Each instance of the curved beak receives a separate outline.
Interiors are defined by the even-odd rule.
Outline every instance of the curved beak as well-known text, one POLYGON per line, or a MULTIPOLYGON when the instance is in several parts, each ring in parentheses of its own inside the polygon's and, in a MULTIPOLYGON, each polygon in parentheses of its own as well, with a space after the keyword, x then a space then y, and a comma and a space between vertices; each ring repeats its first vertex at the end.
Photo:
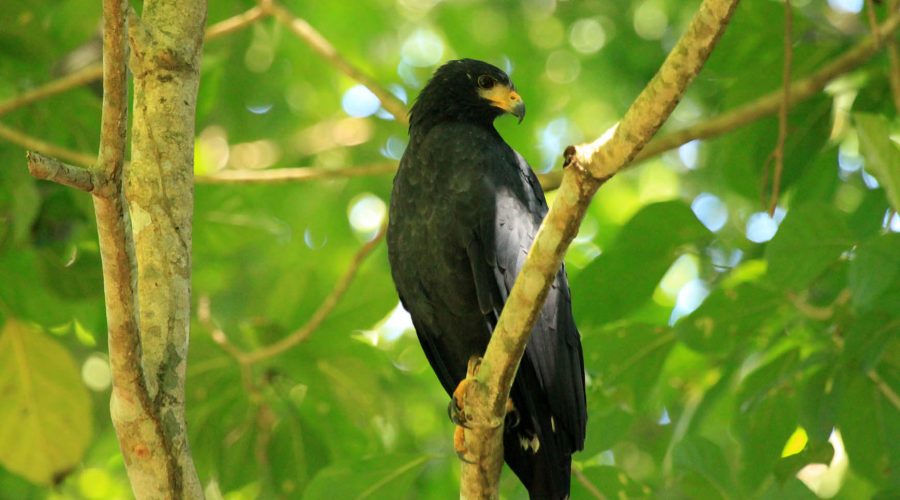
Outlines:
POLYGON ((526 111, 526 107, 524 102, 515 91, 511 92, 511 96, 515 96, 516 100, 514 102, 510 111, 509 112, 514 116, 518 118, 518 123, 521 123, 523 121, 526 111))
POLYGON ((513 87, 498 84, 487 90, 478 90, 481 97, 491 102, 492 105, 518 118, 520 124, 525 116, 526 108, 524 102, 520 96, 513 87))

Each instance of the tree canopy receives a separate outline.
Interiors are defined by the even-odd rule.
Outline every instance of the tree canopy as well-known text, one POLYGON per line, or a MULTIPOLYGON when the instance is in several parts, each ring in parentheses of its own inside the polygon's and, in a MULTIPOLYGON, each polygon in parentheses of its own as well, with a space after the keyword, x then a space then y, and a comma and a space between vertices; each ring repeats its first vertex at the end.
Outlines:
MULTIPOLYGON (((649 149, 630 168, 602 185, 565 260, 584 346, 589 410, 586 448, 574 457, 573 498, 655 497, 740 498, 892 497, 900 491, 900 292, 900 57, 897 50, 897 0, 791 1, 755 0, 741 3, 710 59, 649 149), (784 99, 785 76, 795 83, 784 99)), ((407 142, 404 110, 440 63, 460 56, 487 60, 508 71, 529 109, 523 124, 500 118, 497 129, 543 176, 552 203, 565 146, 592 141, 616 123, 654 74, 698 8, 699 1, 560 2, 545 0, 502 3, 467 0, 252 3, 247 1, 210 2, 196 117, 191 336, 186 395, 188 432, 196 468, 209 498, 443 498, 456 495, 460 482, 445 394, 430 370, 394 291, 381 234, 394 170, 407 142)), ((100 256, 91 197, 70 188, 32 179, 25 168, 24 149, 33 149, 78 165, 93 163, 100 137, 98 3, 36 1, 11 3, 0 16, 0 220, 0 475, 0 497, 127 498, 132 494, 109 416, 109 365, 100 256), (61 93, 44 85, 74 80, 61 93)), ((506 498, 523 498, 525 491, 507 470, 500 486, 506 498)))

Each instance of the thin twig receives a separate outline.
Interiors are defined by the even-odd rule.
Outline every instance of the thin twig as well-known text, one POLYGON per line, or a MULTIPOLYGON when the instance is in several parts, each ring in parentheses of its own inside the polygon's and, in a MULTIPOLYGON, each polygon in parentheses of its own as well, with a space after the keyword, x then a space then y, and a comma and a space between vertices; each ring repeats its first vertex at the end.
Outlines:
MULTIPOLYGON (((721 135, 778 112, 784 99, 784 91, 777 90, 723 114, 678 131, 669 133, 658 139, 651 141, 635 158, 631 166, 695 140, 707 139, 721 135)), ((833 61, 807 77, 793 83, 790 88, 791 103, 796 104, 815 95, 834 79, 857 68, 868 60, 876 53, 873 39, 870 35, 833 61)), ((29 149, 58 158, 79 166, 88 167, 94 163, 94 157, 48 143, 6 127, 0 124, 0 137, 29 149)), ((895 103, 900 111, 900 58, 897 54, 896 44, 888 43, 888 49, 895 47, 891 61, 891 79, 895 103)), ((878 34, 889 41, 894 39, 890 36, 900 25, 900 14, 896 13, 897 0, 889 0, 895 5, 889 10, 895 13, 879 27, 878 34)), ((559 188, 562 177, 561 170, 539 175, 542 187, 547 191, 559 188)), ((219 174, 197 177, 198 182, 209 183, 221 182, 211 179, 219 174)), ((225 174, 224 177, 238 174, 225 174)), ((274 174, 261 174, 260 177, 274 174)))
POLYGON ((26 154, 29 172, 34 178, 51 181, 87 192, 92 192, 95 187, 95 180, 90 169, 70 165, 62 162, 54 158, 47 157, 29 150, 26 154))
POLYGON ((332 290, 305 324, 294 332, 274 343, 256 350, 248 352, 242 351, 229 341, 227 335, 218 327, 212 328, 212 339, 232 356, 242 365, 251 365, 276 356, 286 351, 309 338, 331 313, 349 288, 366 258, 377 248, 384 238, 386 231, 386 223, 373 238, 360 247, 348 265, 345 271, 332 290))
MULTIPOLYGON (((88 66, 20 94, 0 103, 0 116, 13 110, 29 104, 100 79, 103 73, 102 64, 98 63, 88 66)), ((210 26, 206 32, 205 37, 207 41, 220 38, 225 35, 239 30, 266 16, 266 12, 258 5, 244 12, 210 26)))
POLYGON ((95 164, 96 157, 83 153, 64 148, 25 134, 0 124, 0 137, 12 143, 20 145, 25 149, 39 152, 44 155, 56 158, 81 167, 88 168, 95 164))
POLYGON ((598 488, 589 479, 581 470, 577 469, 573 469, 573 474, 582 486, 590 492, 593 497, 599 500, 606 500, 606 498, 598 488))
POLYGON ((878 23, 875 9, 873 0, 865 0, 866 8, 867 19, 869 24, 870 30, 874 38, 875 47, 880 48, 882 39, 878 33, 878 23))
POLYGON ((0 104, 0 116, 13 110, 31 103, 65 91, 69 89, 90 83, 101 78, 103 69, 101 64, 95 64, 83 68, 33 89, 24 92, 1 103, 0 104))
POLYGON ((397 162, 388 162, 352 167, 338 168, 316 167, 283 168, 260 170, 225 170, 218 172, 195 176, 195 182, 202 184, 263 184, 292 182, 379 175, 395 173, 397 166, 397 162))
POLYGON ((244 28, 268 15, 266 11, 260 6, 256 6, 242 13, 231 17, 210 26, 206 29, 205 36, 205 41, 211 41, 244 28))
MULTIPOLYGON (((658 139, 651 141, 635 158, 629 167, 634 166, 639 163, 692 141, 706 139, 718 136, 765 117, 775 114, 780 108, 785 93, 781 90, 777 90, 715 117, 677 131, 669 133, 658 139)), ((837 58, 814 73, 793 83, 790 90, 791 102, 795 104, 811 97, 819 92, 834 79, 857 68, 867 61, 877 52, 873 36, 868 36, 837 58)), ((879 28, 877 32, 882 38, 888 38, 900 25, 900 14, 894 9, 892 14, 879 28)), ((559 187, 562 177, 562 172, 556 171, 547 175, 542 184, 545 190, 555 189, 559 187)), ((898 109, 900 109, 900 69, 896 73, 898 109)))
MULTIPOLYGON (((898 45, 896 37, 888 35, 884 39, 886 43, 889 59, 889 77, 895 109, 900 113, 900 50, 898 50, 898 45)), ((888 0, 888 12, 893 13, 895 16, 900 7, 900 1, 896 0, 888 0)))
MULTIPOLYGON (((782 80, 783 84, 781 104, 779 110, 779 125, 777 143, 773 154, 774 164, 774 172, 772 182, 772 191, 768 211, 770 216, 774 216, 780 193, 780 187, 784 166, 784 148, 788 130, 788 115, 791 98, 791 78, 793 54, 793 11, 791 0, 784 0, 784 28, 783 67, 782 80)), ((877 35, 877 24, 874 31, 877 35)))
POLYGON ((355 278, 362 264, 371 253, 377 248, 384 238, 386 231, 386 224, 376 235, 373 239, 361 246, 347 267, 343 275, 307 322, 301 327, 286 337, 272 344, 257 350, 247 353, 246 358, 249 363, 256 363, 275 356, 284 352, 307 339, 322 323, 330 314, 344 295, 355 278))
MULTIPOLYGON (((127 38, 127 24, 124 19, 113 22, 105 19, 104 30, 103 63, 103 91, 98 169, 104 176, 106 181, 114 185, 109 195, 117 197, 121 194, 121 178, 125 160, 127 113, 128 109, 127 64, 128 53, 127 38)), ((105 9, 114 9, 123 7, 127 2, 120 0, 104 0, 105 9)))
POLYGON ((124 162, 126 118, 128 108, 126 63, 127 59, 126 16, 127 1, 122 0, 104 0, 103 99, 98 170, 106 184, 96 189, 93 196, 103 271, 112 389, 111 416, 133 490, 138 498, 144 498, 152 485, 158 491, 173 495, 182 491, 176 479, 179 466, 176 458, 169 453, 163 424, 148 392, 142 357, 138 300, 134 277, 137 264, 122 182, 122 171, 124 162))
POLYGON ((263 8, 269 10, 276 19, 287 27, 317 53, 333 66, 352 79, 357 81, 366 87, 379 98, 383 107, 399 122, 403 124, 408 124, 407 108, 405 104, 342 56, 331 43, 305 20, 296 16, 284 7, 274 2, 262 2, 263 8))
POLYGON ((892 405, 896 409, 900 412, 900 397, 880 376, 874 369, 867 370, 867 377, 874 383, 879 390, 892 405))
MULTIPOLYGON (((652 142, 635 158, 635 163, 675 148, 693 140, 704 139, 724 133, 745 124, 773 114, 778 111, 783 100, 783 90, 778 90, 754 100, 735 109, 693 126, 666 135, 658 140, 652 142)), ((830 63, 808 76, 793 83, 790 89, 791 101, 795 103, 808 98, 822 90, 825 86, 837 77, 855 69, 872 57, 877 51, 874 42, 874 37, 869 35, 830 63)), ((883 38, 893 33, 900 24, 900 13, 895 13, 876 31, 883 38)))

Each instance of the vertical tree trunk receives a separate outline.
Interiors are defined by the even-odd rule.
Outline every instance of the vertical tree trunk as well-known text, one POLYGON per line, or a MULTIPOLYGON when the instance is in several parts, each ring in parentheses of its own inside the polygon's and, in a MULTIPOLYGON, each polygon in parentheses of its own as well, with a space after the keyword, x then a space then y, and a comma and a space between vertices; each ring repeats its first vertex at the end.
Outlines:
MULTIPOLYGON (((202 490, 190 455, 184 412, 184 389, 190 321, 192 215, 193 211, 193 159, 196 99, 199 82, 199 65, 206 14, 206 0, 177 1, 171 0, 147 0, 142 15, 130 31, 134 85, 134 110, 131 163, 125 174, 125 187, 137 265, 137 301, 144 384, 163 434, 164 453, 169 459, 169 485, 176 495, 191 498, 202 498, 202 490)), ((134 484, 137 497, 144 496, 134 484)))

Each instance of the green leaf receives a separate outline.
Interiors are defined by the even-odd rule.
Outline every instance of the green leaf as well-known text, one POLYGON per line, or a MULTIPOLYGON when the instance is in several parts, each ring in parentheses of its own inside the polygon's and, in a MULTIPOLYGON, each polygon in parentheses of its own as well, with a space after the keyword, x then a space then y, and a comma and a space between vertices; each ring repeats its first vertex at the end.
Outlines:
POLYGON ((583 338, 583 345, 586 369, 601 387, 608 391, 612 391, 635 407, 642 408, 648 403, 648 396, 655 387, 665 361, 675 342, 671 330, 650 325, 634 324, 596 331, 586 331, 583 338))
POLYGON ((80 372, 68 351, 58 343, 42 333, 37 327, 7 317, 0 339, 0 394, 4 403, 0 406, 0 463, 10 470, 36 483, 49 484, 78 465, 90 441, 92 425, 88 394, 81 382, 80 372))
POLYGON ((775 466, 775 476, 782 483, 787 481, 794 476, 805 466, 811 464, 830 464, 834 455, 834 449, 831 443, 827 441, 809 441, 802 451, 786 457, 781 458, 775 466))
POLYGON ((742 340, 752 339, 759 331, 761 326, 775 315, 782 303, 780 295, 753 283, 743 283, 732 289, 719 288, 712 292, 699 308, 676 324, 675 329, 678 338, 691 348, 701 352, 726 353, 742 340))
POLYGON ((773 469, 781 455, 785 443, 797 426, 798 416, 796 399, 790 381, 797 367, 799 356, 799 350, 791 350, 756 369, 743 380, 738 395, 738 409, 734 422, 736 432, 742 445, 743 466, 741 472, 743 484, 750 489, 755 489, 773 469))
POLYGON ((775 236, 766 248, 766 257, 769 263, 767 276, 772 283, 778 286, 796 290, 802 288, 828 268, 841 254, 852 246, 853 240, 852 235, 840 212, 828 205, 813 203, 791 208, 775 236))
POLYGON ((673 463, 676 468, 695 473, 704 479, 724 498, 731 498, 736 490, 730 467, 721 449, 714 443, 700 436, 690 436, 677 443, 673 451, 673 463))
POLYGON ((615 466, 595 466, 584 468, 581 472, 585 482, 591 486, 585 486, 581 480, 571 479, 571 498, 596 498, 596 490, 607 498, 647 498, 651 492, 648 486, 639 483, 627 476, 625 472, 615 466))
POLYGON ((886 393, 900 394, 900 381, 897 377, 896 366, 893 373, 881 366, 876 373, 879 383, 860 371, 851 372, 846 376, 841 409, 838 415, 838 426, 841 432, 851 467, 869 480, 882 487, 900 482, 900 449, 897 445, 897 438, 900 434, 900 410, 897 406, 897 401, 888 397, 886 393))
POLYGON ((832 200, 840 184, 838 161, 838 148, 834 146, 826 149, 819 154, 796 183, 791 198, 791 204, 800 205, 815 201, 828 202, 832 200))
POLYGON ((889 348, 891 342, 895 342, 900 336, 900 319, 896 315, 881 311, 874 311, 861 315, 847 327, 840 359, 843 366, 856 370, 868 370, 874 368, 885 355, 889 348))
MULTIPOLYGON (((758 121, 710 142, 717 159, 711 167, 719 171, 733 190, 751 200, 759 200, 761 180, 767 178, 771 184, 774 168, 771 157, 777 143, 778 118, 770 117, 758 121), (751 143, 755 147, 746 147, 751 143)), ((792 107, 787 126, 791 132, 786 139, 784 147, 784 166, 780 188, 786 192, 796 181, 806 175, 812 163, 820 154, 828 139, 831 130, 830 119, 832 99, 824 94, 792 107)), ((768 185, 766 193, 771 189, 768 185)))
POLYGON ((608 397, 601 391, 592 391, 587 395, 588 413, 588 418, 592 425, 604 430, 601 432, 589 432, 586 436, 584 446, 585 456, 592 456, 610 448, 627 435, 629 429, 634 421, 634 415, 622 408, 622 405, 608 397))
POLYGON ((430 456, 404 454, 372 457, 360 460, 340 462, 325 468, 316 475, 305 491, 304 498, 309 500, 322 499, 355 499, 402 498, 408 494, 416 478, 430 459, 430 456))
POLYGON ((900 210, 900 146, 890 139, 891 125, 885 117, 866 113, 856 113, 854 115, 861 152, 866 161, 866 169, 877 178, 880 184, 884 187, 888 200, 895 211, 900 210))
POLYGON ((876 237, 861 244, 856 250, 854 259, 850 262, 849 281, 854 306, 860 309, 864 309, 868 306, 893 284, 895 284, 900 268, 900 234, 892 233, 876 237))
MULTIPOLYGON (((815 494, 802 482, 794 477, 792 477, 783 482, 772 482, 770 486, 758 497, 758 500, 819 500, 819 497, 815 494)), ((839 498, 861 498, 850 496, 842 497, 839 498)), ((846 488, 842 488, 841 493, 844 493, 846 488)))
POLYGON ((703 245, 711 238, 711 234, 697 219, 688 205, 680 201, 669 201, 645 206, 623 227, 612 245, 582 271, 573 282, 573 306, 580 325, 598 325, 622 318, 648 301, 665 273, 680 253, 681 248, 690 244, 703 245))
POLYGON ((812 371, 799 385, 798 399, 799 407, 798 424, 804 428, 810 441, 826 442, 835 426, 836 416, 840 398, 831 388, 834 380, 836 368, 835 355, 823 360, 821 367, 812 371))

